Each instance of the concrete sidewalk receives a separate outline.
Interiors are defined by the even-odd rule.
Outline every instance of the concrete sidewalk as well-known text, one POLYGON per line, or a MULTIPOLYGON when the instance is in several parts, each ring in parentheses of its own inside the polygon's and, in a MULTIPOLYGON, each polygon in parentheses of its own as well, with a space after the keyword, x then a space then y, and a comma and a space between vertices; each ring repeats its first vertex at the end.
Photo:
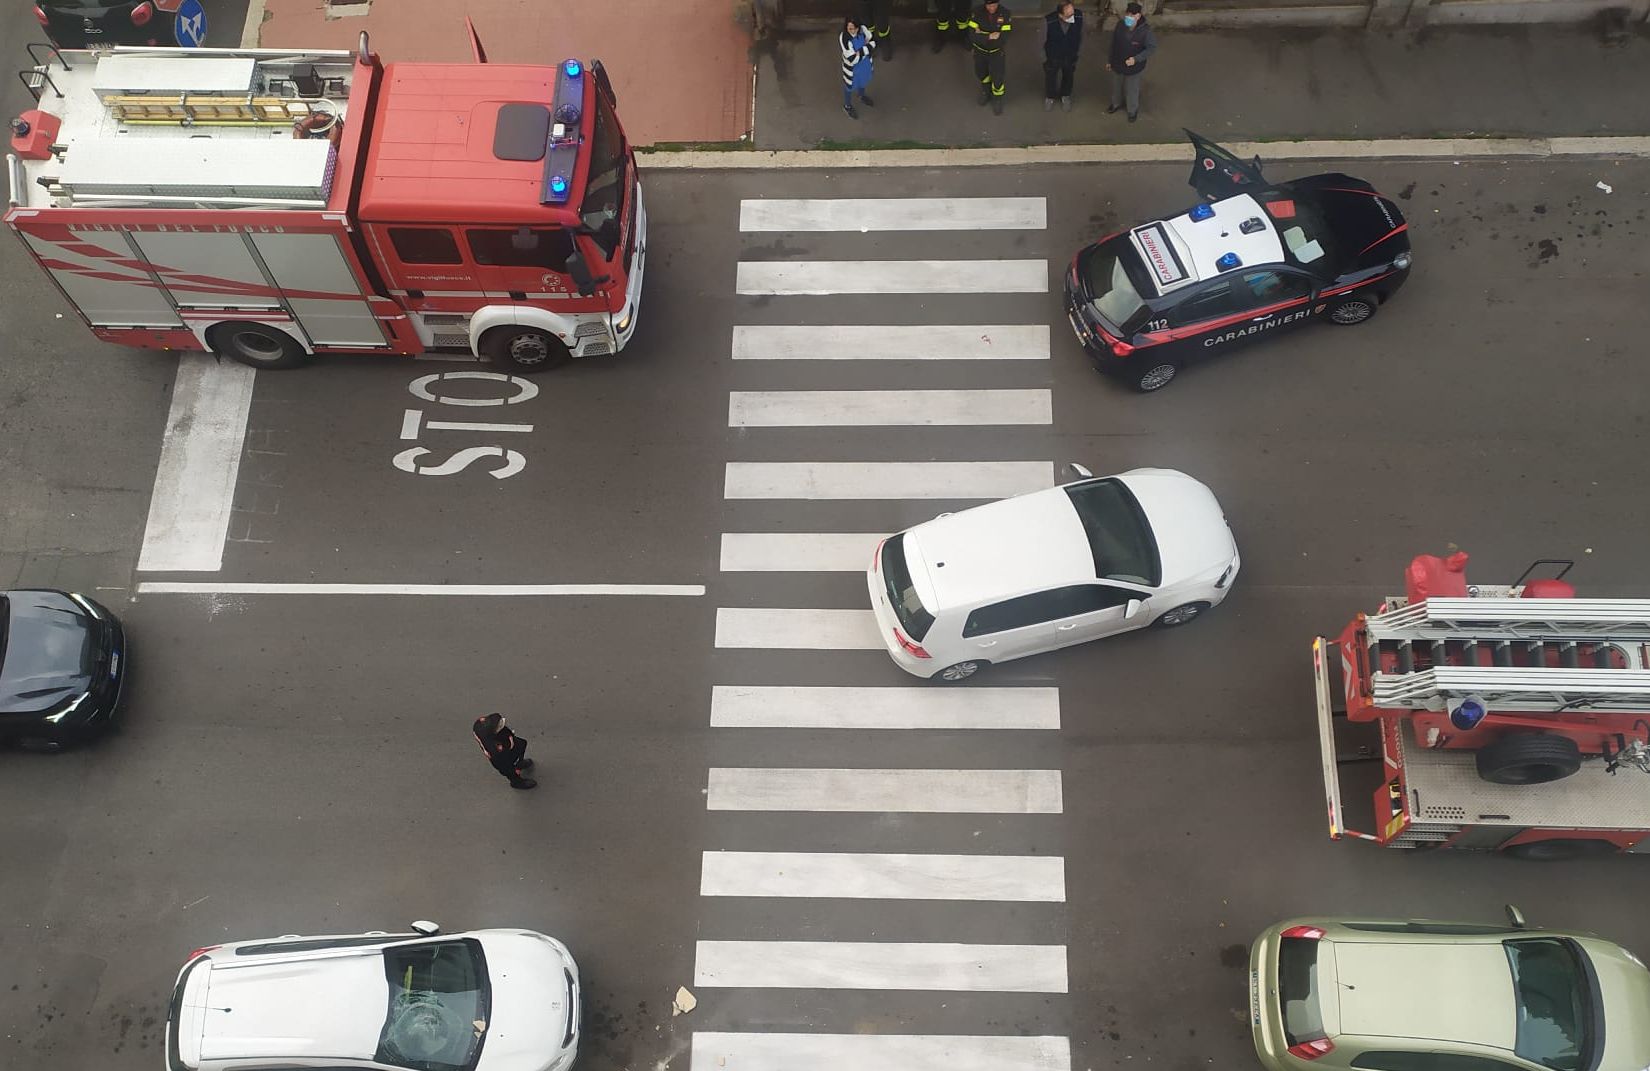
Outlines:
POLYGON ((1525 26, 1396 33, 1291 29, 1158 32, 1160 47, 1145 76, 1140 122, 1128 124, 1123 114, 1105 115, 1109 77, 1103 66, 1111 28, 1090 13, 1072 113, 1043 111, 1040 14, 1018 17, 1008 57, 1007 107, 1001 118, 978 104, 969 53, 955 42, 938 55, 930 53, 931 24, 898 23, 895 60, 878 63, 870 93, 877 103, 852 120, 841 109, 839 58, 832 29, 790 33, 759 48, 755 144, 762 149, 857 147, 874 143, 979 147, 1063 143, 1179 142, 1185 126, 1220 140, 1365 139, 1478 136, 1523 137, 1650 134, 1650 36, 1639 34, 1620 44, 1605 44, 1590 30, 1556 26, 1525 26))

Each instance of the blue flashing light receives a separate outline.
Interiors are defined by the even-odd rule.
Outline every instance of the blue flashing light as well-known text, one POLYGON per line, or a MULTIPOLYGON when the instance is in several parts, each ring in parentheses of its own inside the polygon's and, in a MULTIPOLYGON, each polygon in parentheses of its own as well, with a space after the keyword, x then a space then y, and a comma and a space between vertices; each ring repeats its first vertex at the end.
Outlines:
POLYGON ((1467 696, 1449 713, 1449 720, 1454 727, 1463 731, 1468 731, 1476 727, 1484 718, 1487 712, 1482 701, 1475 696, 1467 696))
POLYGON ((1219 257, 1216 263, 1216 267, 1222 271, 1228 271, 1240 267, 1242 262, 1235 252, 1228 252, 1219 257))
POLYGON ((1215 214, 1215 210, 1212 205, 1205 203, 1200 203, 1191 208, 1188 214, 1190 220, 1194 222, 1200 222, 1212 218, 1215 214))
POLYGON ((551 177, 549 185, 551 194, 564 198, 567 194, 569 186, 568 179, 564 175, 556 174, 551 177))
POLYGON ((563 65, 563 69, 567 76, 571 78, 577 78, 581 76, 583 68, 581 62, 576 59, 569 59, 564 61, 563 65))

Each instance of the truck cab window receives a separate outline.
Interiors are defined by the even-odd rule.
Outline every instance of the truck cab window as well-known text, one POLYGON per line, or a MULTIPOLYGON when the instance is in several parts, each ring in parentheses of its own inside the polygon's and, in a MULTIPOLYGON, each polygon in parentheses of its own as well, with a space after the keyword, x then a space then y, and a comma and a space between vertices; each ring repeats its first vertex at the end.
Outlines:
POLYGON ((622 131, 605 95, 598 90, 590 148, 590 169, 585 191, 579 207, 580 218, 605 259, 611 260, 617 248, 620 232, 620 221, 627 184, 627 159, 622 131))
POLYGON ((478 265, 509 267, 529 267, 550 269, 565 274, 568 258, 574 249, 571 235, 563 229, 543 229, 515 228, 511 229, 473 229, 465 231, 472 256, 478 265))
POLYGON ((390 227, 388 234, 397 256, 402 263, 410 265, 454 265, 462 263, 462 257, 456 239, 450 230, 443 228, 422 228, 390 227))

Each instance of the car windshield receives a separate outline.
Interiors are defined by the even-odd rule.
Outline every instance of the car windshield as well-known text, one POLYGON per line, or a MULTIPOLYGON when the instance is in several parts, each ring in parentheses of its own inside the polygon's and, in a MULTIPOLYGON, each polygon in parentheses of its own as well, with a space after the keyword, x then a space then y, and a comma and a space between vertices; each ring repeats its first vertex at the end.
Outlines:
POLYGON ((1120 236, 1090 250, 1079 266, 1086 289, 1092 296, 1095 309, 1112 327, 1125 336, 1132 335, 1139 323, 1145 319, 1148 310, 1127 268, 1127 260, 1135 255, 1128 244, 1126 236, 1120 236))
POLYGON ((621 128, 605 93, 599 87, 595 94, 596 106, 590 148, 590 169, 587 184, 579 209, 581 221, 591 232, 591 237, 601 249, 605 258, 611 260, 617 248, 620 235, 620 220, 626 188, 627 160, 621 128))
POLYGON ((1297 194, 1284 190, 1277 190, 1262 196, 1261 204, 1273 221, 1284 246, 1288 259, 1299 266, 1308 267, 1322 260, 1331 251, 1328 230, 1322 213, 1317 205, 1297 194))
POLYGON ((1591 1049, 1589 985, 1580 949, 1570 941, 1544 938, 1503 942, 1513 977, 1518 1006, 1515 1052, 1519 1056, 1555 1071, 1579 1071, 1588 1065, 1587 1057, 1591 1049))
POLYGON ((1083 526, 1093 557, 1096 577, 1155 587, 1162 581, 1158 547, 1146 517, 1134 496, 1122 482, 1112 477, 1069 485, 1064 488, 1083 526))
POLYGON ((881 569, 888 599, 901 626, 913 642, 921 642, 936 620, 922 602, 914 586, 904 550, 905 533, 890 537, 884 542, 881 553, 881 569))
POLYGON ((1313 939, 1294 937, 1283 937, 1280 944, 1278 989, 1285 1037, 1289 1046, 1323 1039, 1326 1035, 1323 1026, 1318 983, 1318 958, 1320 942, 1313 939))
POLYGON ((471 938, 391 947, 384 952, 385 972, 389 987, 388 1009, 374 1060, 415 1071, 467 1071, 476 1065, 487 1029, 490 999, 485 961, 479 943, 471 938))

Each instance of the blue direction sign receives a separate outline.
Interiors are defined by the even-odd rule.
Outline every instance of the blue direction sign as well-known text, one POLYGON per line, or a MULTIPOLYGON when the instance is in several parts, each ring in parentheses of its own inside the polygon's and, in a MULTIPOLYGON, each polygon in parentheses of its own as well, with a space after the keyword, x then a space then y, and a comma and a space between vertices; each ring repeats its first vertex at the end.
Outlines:
POLYGON ((207 19, 202 0, 182 0, 177 9, 174 23, 175 37, 181 47, 199 47, 204 45, 207 37, 207 19))

